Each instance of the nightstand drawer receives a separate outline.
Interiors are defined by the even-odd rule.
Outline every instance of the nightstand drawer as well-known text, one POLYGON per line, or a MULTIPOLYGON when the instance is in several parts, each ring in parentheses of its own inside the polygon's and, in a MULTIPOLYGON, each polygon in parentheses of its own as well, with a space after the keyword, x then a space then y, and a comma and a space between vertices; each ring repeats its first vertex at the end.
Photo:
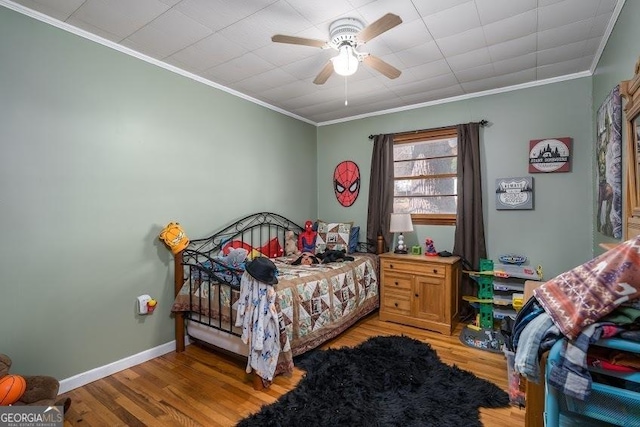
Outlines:
POLYGON ((382 269, 388 273, 391 272, 402 272, 412 274, 422 274, 441 277, 445 277, 446 271, 446 267, 447 266, 433 263, 424 263, 408 262, 393 260, 386 260, 382 260, 382 269))
POLYGON ((395 314, 410 315, 411 309, 411 301, 410 292, 404 292, 400 291, 396 292, 390 292, 386 291, 383 303, 383 310, 391 314, 395 314))
POLYGON ((412 276, 399 274, 390 273, 385 275, 383 285, 386 291, 393 292, 395 289, 411 291, 412 281, 412 276))

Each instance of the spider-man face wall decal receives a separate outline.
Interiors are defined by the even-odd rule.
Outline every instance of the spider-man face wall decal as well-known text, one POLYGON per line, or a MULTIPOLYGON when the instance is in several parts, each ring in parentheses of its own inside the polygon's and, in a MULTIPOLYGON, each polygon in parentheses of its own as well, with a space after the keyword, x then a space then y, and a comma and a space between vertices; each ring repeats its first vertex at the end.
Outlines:
POLYGON ((354 203, 358 196, 360 187, 360 174, 359 167, 352 161, 343 161, 336 166, 334 173, 334 191, 337 199, 340 204, 345 207, 349 207, 354 203))

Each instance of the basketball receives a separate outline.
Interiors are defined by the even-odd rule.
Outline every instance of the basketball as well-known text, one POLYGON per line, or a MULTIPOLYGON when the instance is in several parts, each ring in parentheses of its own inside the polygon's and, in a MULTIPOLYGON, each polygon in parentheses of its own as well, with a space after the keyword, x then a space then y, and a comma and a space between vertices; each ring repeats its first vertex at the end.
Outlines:
POLYGON ((26 390, 26 381, 21 375, 7 375, 0 379, 0 406, 7 406, 16 403, 26 390))

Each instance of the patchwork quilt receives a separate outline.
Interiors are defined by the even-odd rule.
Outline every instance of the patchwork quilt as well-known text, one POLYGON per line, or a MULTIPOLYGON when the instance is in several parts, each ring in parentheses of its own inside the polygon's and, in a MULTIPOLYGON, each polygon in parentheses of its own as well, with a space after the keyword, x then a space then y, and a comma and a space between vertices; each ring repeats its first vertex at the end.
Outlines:
MULTIPOLYGON (((378 259, 375 254, 352 254, 355 261, 308 265, 290 265, 298 256, 281 257, 272 259, 278 269, 278 284, 274 286, 279 297, 279 305, 294 356, 301 354, 336 336, 367 314, 379 308, 378 259)), ((173 304, 172 311, 176 312, 189 311, 198 316, 207 316, 232 326, 236 318, 236 309, 239 292, 226 285, 211 283, 207 280, 192 280, 184 284, 173 304)))

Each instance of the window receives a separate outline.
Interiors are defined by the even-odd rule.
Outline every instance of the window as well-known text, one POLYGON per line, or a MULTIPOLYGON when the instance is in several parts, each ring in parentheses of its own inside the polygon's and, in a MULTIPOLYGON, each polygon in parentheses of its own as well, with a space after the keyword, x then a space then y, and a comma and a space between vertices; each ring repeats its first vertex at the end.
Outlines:
POLYGON ((440 129, 398 134, 394 135, 394 195, 393 212, 411 213, 414 224, 433 224, 448 225, 455 224, 457 204, 457 160, 458 148, 457 133, 455 128, 440 129))

